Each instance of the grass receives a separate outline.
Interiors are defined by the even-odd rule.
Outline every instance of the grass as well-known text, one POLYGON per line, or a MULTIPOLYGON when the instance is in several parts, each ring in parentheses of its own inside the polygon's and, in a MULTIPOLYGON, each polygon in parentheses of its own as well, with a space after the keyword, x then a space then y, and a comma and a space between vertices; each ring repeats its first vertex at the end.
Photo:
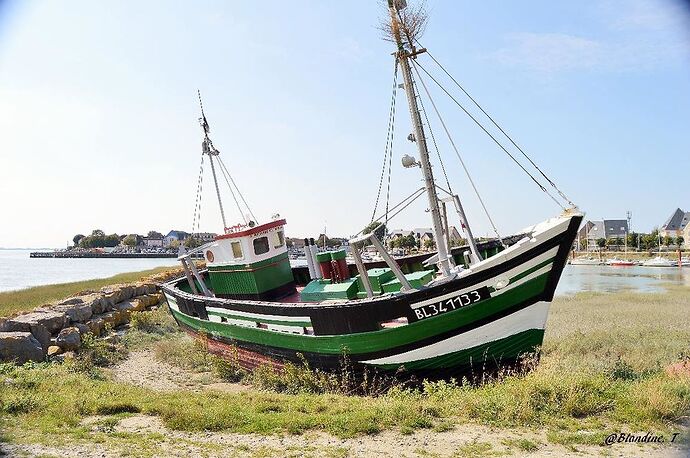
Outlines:
MULTIPOLYGON (((195 371, 213 370, 231 380, 243 380, 263 388, 230 394, 216 391, 162 393, 111 381, 99 370, 74 370, 70 364, 29 364, 22 367, 0 365, 0 427, 7 441, 25 443, 63 443, 103 441, 117 448, 126 443, 124 438, 108 430, 120 418, 137 413, 156 416, 171 430, 194 431, 221 431, 263 434, 299 434, 309 431, 323 431, 343 438, 374 434, 391 429, 407 435, 424 428, 438 432, 452 431, 457 424, 474 423, 500 428, 524 428, 547 432, 545 441, 560 444, 574 450, 581 445, 601 445, 605 436, 613 431, 652 431, 664 434, 681 430, 678 424, 690 414, 690 377, 671 377, 663 368, 688 357, 690 337, 690 289, 672 286, 666 293, 579 294, 554 300, 540 362, 524 374, 505 375, 476 386, 456 381, 426 382, 421 389, 395 387, 368 397, 342 395, 341 382, 296 365, 283 376, 265 370, 252 374, 238 373, 232 363, 220 363, 200 346, 178 333, 163 308, 134 320, 133 329, 123 341, 127 347, 153 345, 159 359, 195 371), (83 419, 96 415, 107 417, 101 431, 94 432, 83 427, 83 419)), ((500 452, 489 443, 470 440, 456 451, 457 456, 493 456, 500 452)), ((142 455, 160 453, 155 440, 148 436, 127 435, 128 447, 138 447, 142 455)), ((502 445, 523 452, 531 452, 544 445, 524 438, 502 445)))
POLYGON ((105 286, 114 284, 136 282, 145 277, 174 269, 169 266, 136 272, 118 274, 112 277, 75 282, 33 287, 14 291, 0 292, 0 317, 10 316, 18 312, 27 311, 39 306, 75 295, 81 291, 97 290, 105 286))

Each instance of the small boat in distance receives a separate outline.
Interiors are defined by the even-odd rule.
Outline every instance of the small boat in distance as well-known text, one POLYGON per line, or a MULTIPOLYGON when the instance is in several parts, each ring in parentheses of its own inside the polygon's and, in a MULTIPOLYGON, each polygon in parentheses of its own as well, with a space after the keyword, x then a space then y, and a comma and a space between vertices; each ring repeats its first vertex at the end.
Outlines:
POLYGON ((569 263, 572 265, 601 265, 604 263, 598 259, 595 258, 590 256, 591 257, 578 257, 570 260, 569 263))
POLYGON ((626 260, 616 258, 612 258, 612 259, 607 260, 606 264, 610 266, 626 267, 631 266, 635 266, 639 264, 636 261, 626 260))
POLYGON ((678 265, 678 263, 658 255, 654 258, 645 261, 642 265, 646 267, 674 267, 678 265))

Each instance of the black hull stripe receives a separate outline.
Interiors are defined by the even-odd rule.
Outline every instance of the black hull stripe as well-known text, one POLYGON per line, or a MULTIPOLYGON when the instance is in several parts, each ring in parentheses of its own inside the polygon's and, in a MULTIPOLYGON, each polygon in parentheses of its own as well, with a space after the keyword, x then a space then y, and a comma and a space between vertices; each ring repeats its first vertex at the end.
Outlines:
POLYGON ((273 304, 255 304, 239 301, 206 299, 184 293, 168 284, 163 289, 175 297, 182 311, 197 311, 197 316, 203 316, 206 305, 252 313, 292 316, 310 316, 316 335, 335 335, 379 330, 379 322, 387 321, 405 315, 411 323, 417 319, 410 307, 410 303, 428 299, 465 288, 499 275, 526 262, 555 247, 560 246, 554 261, 552 270, 542 295, 534 299, 548 301, 552 299, 569 251, 582 217, 573 217, 565 231, 544 242, 538 246, 499 265, 441 285, 416 292, 389 298, 367 301, 358 301, 351 304, 340 304, 331 306, 324 304, 313 306, 273 304))

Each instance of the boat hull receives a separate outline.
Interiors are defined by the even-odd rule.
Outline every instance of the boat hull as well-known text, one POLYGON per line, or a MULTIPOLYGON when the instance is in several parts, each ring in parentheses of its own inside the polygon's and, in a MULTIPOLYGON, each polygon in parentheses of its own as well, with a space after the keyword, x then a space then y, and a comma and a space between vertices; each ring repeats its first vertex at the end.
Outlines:
POLYGON ((342 366, 344 354, 357 369, 369 368, 392 373, 400 371, 425 377, 446 377, 470 372, 477 373, 494 366, 514 363, 520 356, 537 350, 542 343, 548 308, 582 217, 575 215, 560 218, 500 253, 474 266, 458 278, 413 292, 390 295, 377 298, 335 303, 304 303, 286 304, 202 297, 186 293, 181 289, 182 279, 166 284, 163 288, 172 314, 181 327, 191 334, 206 340, 210 351, 234 359, 248 370, 266 363, 280 369, 287 362, 300 364, 305 359, 313 369, 336 370, 342 366))

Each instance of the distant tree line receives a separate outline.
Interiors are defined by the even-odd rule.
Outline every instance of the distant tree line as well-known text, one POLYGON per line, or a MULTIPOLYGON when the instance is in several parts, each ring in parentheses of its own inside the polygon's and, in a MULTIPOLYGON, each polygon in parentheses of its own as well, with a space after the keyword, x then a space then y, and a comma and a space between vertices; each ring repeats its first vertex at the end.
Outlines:
MULTIPOLYGON (((612 238, 598 238, 595 243, 599 248, 622 247, 626 245, 626 240, 629 249, 634 249, 638 248, 644 251, 658 249, 660 240, 662 246, 667 247, 677 246, 678 247, 682 246, 685 241, 683 236, 674 237, 670 236, 659 237, 659 232, 656 228, 651 234, 643 234, 632 232, 627 235, 627 240, 622 237, 612 238)), ((581 247, 586 247, 586 238, 581 238, 580 243, 581 247)))
POLYGON ((121 240, 120 236, 115 233, 107 235, 100 229, 94 229, 91 234, 86 236, 82 234, 78 234, 73 237, 74 246, 77 246, 83 248, 93 248, 114 247, 119 245, 121 240))

